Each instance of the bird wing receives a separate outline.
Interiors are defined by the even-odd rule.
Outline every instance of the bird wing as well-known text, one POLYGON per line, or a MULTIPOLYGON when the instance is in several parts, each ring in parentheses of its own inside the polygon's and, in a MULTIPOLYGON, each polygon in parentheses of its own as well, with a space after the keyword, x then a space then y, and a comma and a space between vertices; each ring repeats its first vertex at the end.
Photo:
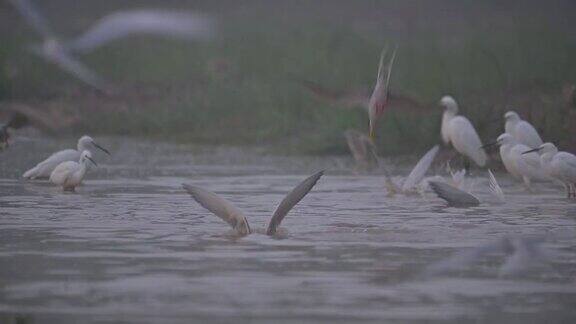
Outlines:
POLYGON ((436 194, 439 198, 443 199, 448 202, 449 206, 460 207, 470 207, 477 206, 481 203, 477 198, 470 194, 466 192, 448 184, 442 182, 434 181, 430 181, 429 184, 431 188, 436 194))
POLYGON ((328 88, 312 81, 301 79, 294 80, 317 97, 337 105, 341 105, 347 108, 354 108, 359 107, 366 108, 370 98, 369 90, 363 88, 357 89, 353 89, 337 90, 328 88))
POLYGON ((386 70, 387 70, 385 83, 386 94, 388 93, 390 84, 390 81, 392 69, 395 59, 398 46, 397 45, 394 49, 394 50, 390 59, 390 60, 386 66, 386 70))
POLYGON ((462 116, 456 116, 450 122, 450 139, 454 148, 462 154, 468 157, 481 167, 485 165, 487 158, 485 151, 482 147, 482 143, 475 129, 469 120, 462 116))
POLYGON ((436 145, 427 152, 418 162, 408 176, 404 182, 402 188, 403 191, 407 191, 413 189, 417 184, 421 182, 432 163, 439 150, 439 146, 436 145))
POLYGON ((528 146, 532 149, 537 148, 543 144, 543 142, 540 136, 536 130, 531 124, 527 122, 522 120, 523 121, 518 122, 514 129, 514 133, 515 137, 519 142, 524 144, 528 146))
POLYGON ((203 207, 229 224, 234 229, 243 234, 250 234, 250 229, 247 220, 241 211, 230 202, 222 198, 214 193, 196 186, 187 184, 183 184, 183 188, 203 207))
POLYGON ((63 184, 79 165, 74 161, 65 161, 58 164, 50 174, 49 179, 52 182, 56 184, 63 184))
POLYGON ((36 9, 28 0, 8 0, 17 10, 30 26, 36 30, 43 38, 53 38, 54 33, 52 31, 47 21, 36 9))
POLYGON ((575 172, 576 172, 576 156, 573 154, 566 152, 560 152, 556 154, 555 158, 559 159, 575 172))
POLYGON ((503 191, 497 181, 494 175, 490 169, 488 169, 489 179, 489 192, 501 202, 505 202, 505 197, 503 191))
POLYGON ((273 215, 267 228, 266 233, 268 235, 273 235, 276 231, 281 222, 288 213, 297 203, 302 200, 314 186, 323 174, 325 171, 321 171, 307 178, 303 181, 297 186, 287 195, 285 197, 278 206, 273 215))
POLYGON ((77 51, 87 52, 103 45, 108 42, 134 34, 148 34, 175 37, 196 40, 210 37, 214 32, 214 23, 212 19, 208 17, 197 13, 143 9, 141 10, 121 11, 115 12, 104 17, 97 22, 95 26, 67 45, 69 49, 77 51))
POLYGON ((110 89, 102 79, 94 72, 82 63, 71 56, 62 51, 60 51, 49 58, 51 61, 70 74, 74 75, 77 78, 87 84, 103 92, 107 92, 108 89, 110 89))

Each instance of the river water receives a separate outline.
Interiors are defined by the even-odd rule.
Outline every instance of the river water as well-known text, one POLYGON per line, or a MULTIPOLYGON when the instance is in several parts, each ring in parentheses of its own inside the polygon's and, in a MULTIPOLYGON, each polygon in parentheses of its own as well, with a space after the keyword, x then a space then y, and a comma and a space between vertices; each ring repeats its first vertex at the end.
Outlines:
MULTIPOLYGON (((511 322, 576 322, 576 202, 566 199, 559 187, 538 185, 535 193, 528 193, 503 174, 498 174, 508 201, 503 204, 491 204, 483 171, 476 170, 474 193, 486 203, 474 208, 449 208, 435 195, 386 197, 382 174, 355 174, 352 160, 346 157, 297 157, 275 156, 262 149, 197 147, 153 142, 104 138, 99 141, 113 152, 111 157, 95 152, 98 168, 92 169, 77 193, 65 193, 45 182, 20 180, 21 173, 58 148, 74 146, 74 140, 21 140, 0 155, 0 323, 175 323, 212 322, 259 323, 282 322, 296 323, 403 322, 511 322), (238 239, 227 237, 228 225, 199 206, 181 189, 181 183, 191 183, 216 192, 243 209, 252 227, 265 227, 278 201, 303 178, 322 168, 327 172, 307 197, 291 211, 282 224, 289 232, 282 240, 257 234, 238 239), (497 275, 505 256, 491 255, 460 271, 424 277, 425 268, 459 251, 494 241, 506 235, 545 235, 545 247, 555 255, 543 266, 514 277, 497 275)), ((389 163, 397 180, 408 173, 411 163, 389 163)))

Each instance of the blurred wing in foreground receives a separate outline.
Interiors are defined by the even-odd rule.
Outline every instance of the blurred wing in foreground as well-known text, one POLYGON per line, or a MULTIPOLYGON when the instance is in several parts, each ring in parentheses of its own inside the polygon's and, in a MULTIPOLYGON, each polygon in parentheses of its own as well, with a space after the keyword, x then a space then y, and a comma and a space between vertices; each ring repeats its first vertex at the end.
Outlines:
POLYGON ((304 180, 287 195, 278 206, 271 219, 266 232, 267 235, 271 235, 275 234, 280 224, 283 219, 294 206, 305 197, 314 186, 320 178, 323 175, 324 171, 320 171, 304 180))
POLYGON ((67 45, 67 49, 83 52, 88 52, 109 42, 120 38, 127 37, 134 34, 141 34, 156 35, 194 40, 210 38, 214 33, 215 25, 213 19, 198 13, 155 10, 134 10, 132 11, 121 11, 110 14, 103 18, 93 27, 81 36, 67 45))

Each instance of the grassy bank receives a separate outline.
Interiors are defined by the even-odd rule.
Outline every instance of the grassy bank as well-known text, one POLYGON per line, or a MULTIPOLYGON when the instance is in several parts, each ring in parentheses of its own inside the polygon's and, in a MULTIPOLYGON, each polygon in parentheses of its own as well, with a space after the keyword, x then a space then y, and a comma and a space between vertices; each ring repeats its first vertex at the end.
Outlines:
MULTIPOLYGON (((434 103, 447 92, 458 98, 464 113, 472 119, 485 139, 495 138, 503 126, 489 122, 511 105, 536 124, 548 140, 568 142, 572 135, 564 131, 566 108, 561 91, 563 85, 576 81, 576 37, 573 32, 576 23, 569 17, 576 7, 568 1, 546 2, 510 2, 504 5, 497 1, 381 1, 306 1, 266 2, 204 1, 192 2, 163 2, 163 6, 201 9, 217 15, 221 21, 220 37, 208 43, 189 44, 152 38, 136 38, 113 44, 82 57, 85 62, 119 86, 121 93, 111 97, 99 96, 55 68, 22 51, 22 45, 36 38, 7 4, 2 4, 0 95, 3 102, 24 102, 37 108, 75 110, 80 120, 61 132, 147 136, 178 141, 236 144, 271 144, 286 152, 346 152, 342 132, 348 128, 367 129, 367 118, 364 111, 340 109, 311 95, 293 79, 304 78, 335 89, 370 87, 374 81, 379 53, 386 41, 400 47, 393 75, 393 90, 421 102, 430 111, 421 115, 394 110, 384 117, 378 130, 378 146, 387 154, 407 153, 425 148, 438 141, 440 110, 434 103)), ((91 24, 93 19, 117 7, 131 7, 130 3, 118 1, 82 2, 81 8, 69 0, 54 0, 43 6, 48 16, 65 35, 75 35, 91 24)), ((158 7, 158 2, 138 1, 133 4, 158 7)))

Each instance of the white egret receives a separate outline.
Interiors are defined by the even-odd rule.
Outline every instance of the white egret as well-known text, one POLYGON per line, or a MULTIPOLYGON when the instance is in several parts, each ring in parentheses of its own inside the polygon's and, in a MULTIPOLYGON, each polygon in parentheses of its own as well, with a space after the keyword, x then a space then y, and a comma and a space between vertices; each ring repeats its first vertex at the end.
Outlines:
POLYGON ((498 271, 498 276, 503 277, 525 274, 531 270, 540 269, 544 268, 551 261, 552 255, 551 251, 543 247, 544 238, 540 236, 506 236, 495 241, 456 253, 452 256, 446 259, 428 266, 424 272, 425 275, 439 275, 452 272, 465 270, 483 257, 494 254, 505 254, 504 262, 500 267, 498 271))
POLYGON ((496 142, 485 145, 485 147, 496 145, 500 145, 500 156, 507 171, 514 177, 522 180, 528 190, 531 188, 531 180, 547 181, 552 180, 546 174, 541 164, 540 156, 536 153, 529 153, 525 154, 526 151, 531 150, 529 146, 517 142, 515 138, 507 133, 499 135, 496 142))
POLYGON ((0 151, 4 150, 4 149, 8 148, 10 136, 9 129, 18 129, 25 126, 29 124, 29 119, 24 114, 18 113, 12 113, 10 119, 5 123, 0 125, 0 151))
POLYGON ((538 148, 530 150, 524 152, 524 155, 532 154, 532 152, 541 152, 540 158, 545 172, 551 177, 558 180, 563 183, 566 189, 568 198, 572 197, 576 199, 576 156, 571 153, 559 151, 553 143, 544 143, 538 148))
POLYGON ((457 152, 473 160, 477 165, 481 167, 485 166, 487 159, 486 153, 482 147, 481 141, 476 131, 471 123, 466 117, 458 115, 458 106, 455 100, 450 96, 444 96, 439 103, 446 108, 445 109, 442 120, 441 133, 444 143, 451 144, 457 152))
MULTIPOLYGON (((183 184, 184 189, 202 206, 232 226, 234 235, 243 236, 253 233, 246 218, 241 211, 230 202, 222 198, 214 193, 192 185, 187 184, 183 184)), ((297 186, 281 201, 273 215, 266 230, 262 231, 257 230, 256 232, 263 232, 267 235, 271 236, 279 233, 279 226, 281 222, 288 213, 314 186, 323 174, 323 170, 303 180, 298 186, 297 186)))
POLYGON ((376 83, 368 104, 369 120, 369 132, 370 138, 374 138, 376 123, 385 110, 388 105, 390 82, 390 78, 393 64, 396 56, 397 46, 394 50, 388 63, 384 66, 384 59, 387 53, 387 46, 381 53, 376 83))
POLYGON ((90 151, 84 150, 81 154, 78 162, 72 161, 66 161, 57 165, 52 172, 49 179, 52 183, 58 186, 62 186, 64 191, 74 191, 76 186, 78 186, 82 181, 87 170, 87 163, 90 162, 96 166, 97 164, 92 158, 90 151))
POLYGON ((110 155, 109 151, 99 145, 89 136, 84 135, 78 141, 77 150, 72 149, 68 149, 56 152, 46 159, 38 164, 33 168, 27 171, 23 175, 24 178, 29 179, 44 178, 49 177, 54 169, 61 163, 67 161, 78 161, 81 155, 81 152, 85 151, 88 147, 92 146, 101 150, 110 155))
POLYGON ((504 114, 505 122, 505 132, 511 135, 518 143, 523 144, 528 146, 532 149, 536 148, 543 144, 543 142, 540 136, 534 127, 529 123, 521 119, 517 113, 513 111, 509 111, 504 114))
POLYGON ((35 45, 31 47, 33 52, 61 68, 92 87, 105 92, 109 91, 110 87, 95 73, 71 55, 73 51, 84 52, 90 51, 111 41, 135 34, 149 34, 190 39, 203 39, 213 34, 214 24, 212 20, 206 16, 196 13, 176 11, 148 10, 144 9, 114 12, 101 19, 97 24, 82 35, 73 40, 63 43, 51 29, 47 21, 31 4, 28 0, 9 0, 32 28, 36 30, 44 40, 42 45, 35 45))
MULTIPOLYGON (((440 181, 429 181, 429 186, 436 195, 447 202, 449 206, 456 207, 474 207, 480 205, 480 200, 469 192, 453 185, 440 181)), ((504 194, 495 177, 491 170, 488 170, 489 176, 489 180, 488 189, 491 195, 500 203, 505 202, 504 194)))

